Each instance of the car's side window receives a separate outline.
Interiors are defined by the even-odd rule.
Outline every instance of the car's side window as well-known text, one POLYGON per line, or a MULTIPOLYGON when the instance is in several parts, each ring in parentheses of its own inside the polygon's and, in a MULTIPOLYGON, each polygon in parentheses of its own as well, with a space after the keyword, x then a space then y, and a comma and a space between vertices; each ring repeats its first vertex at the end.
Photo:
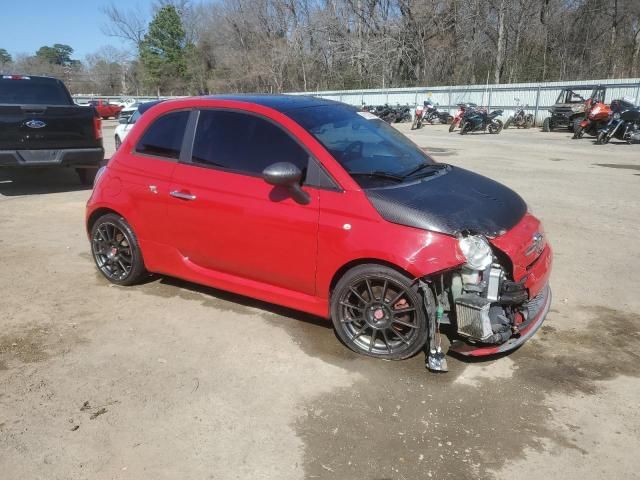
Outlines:
POLYGON ((267 120, 258 116, 235 111, 215 110, 201 110, 199 117, 193 145, 192 163, 215 167, 252 175, 260 175, 267 166, 277 162, 289 162, 295 164, 305 174, 309 160, 309 154, 281 128, 267 120))
POLYGON ((179 158, 185 130, 190 111, 179 111, 169 113, 162 116, 157 119, 149 126, 136 145, 136 152, 143 154, 172 159, 177 159, 179 158))

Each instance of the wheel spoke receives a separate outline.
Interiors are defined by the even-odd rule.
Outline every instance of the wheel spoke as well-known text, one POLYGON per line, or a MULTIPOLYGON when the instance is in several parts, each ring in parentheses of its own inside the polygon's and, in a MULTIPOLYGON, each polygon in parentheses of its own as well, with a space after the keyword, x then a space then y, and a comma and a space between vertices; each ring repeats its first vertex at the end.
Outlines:
POLYGON ((367 323, 364 323, 364 324, 356 333, 352 339, 353 340, 355 340, 363 334, 365 330, 368 326, 367 323))
POLYGON ((397 331, 395 329, 391 328, 391 331, 402 340, 405 344, 409 345, 410 343, 404 336, 397 331))
POLYGON ((357 310, 362 311, 364 310, 364 308, 354 305, 346 301, 340 301, 340 305, 357 310))
POLYGON ((377 335, 377 331, 376 329, 372 329, 372 333, 369 346, 369 352, 371 353, 374 346, 377 335))
POLYGON ((419 328, 415 325, 410 323, 395 319, 393 319, 392 322, 393 323, 402 325, 411 328, 416 329, 419 328))
POLYGON ((362 321, 364 321, 364 318, 359 317, 355 318, 350 317, 346 317, 340 320, 343 323, 356 323, 362 321))
POLYGON ((381 300, 384 304, 386 300, 386 294, 388 285, 388 281, 389 280, 385 279, 383 286, 381 297, 381 300))
POLYGON ((386 333, 386 330, 382 330, 382 333, 385 345, 389 353, 392 353, 392 351, 389 340, 386 333))
POLYGON ((397 315, 401 314, 415 311, 415 308, 413 307, 405 307, 407 308, 396 309, 392 311, 394 317, 397 315))
POLYGON ((352 287, 350 287, 350 291, 364 304, 366 305, 368 302, 352 287))
POLYGON ((372 302, 377 299, 374 296, 372 289, 371 283, 368 277, 367 279, 366 277, 365 281, 367 289, 369 296, 369 302, 372 302))
POLYGON ((400 292, 390 301, 386 303, 389 303, 387 304, 394 305, 404 296, 405 292, 404 290, 400 290, 400 292))

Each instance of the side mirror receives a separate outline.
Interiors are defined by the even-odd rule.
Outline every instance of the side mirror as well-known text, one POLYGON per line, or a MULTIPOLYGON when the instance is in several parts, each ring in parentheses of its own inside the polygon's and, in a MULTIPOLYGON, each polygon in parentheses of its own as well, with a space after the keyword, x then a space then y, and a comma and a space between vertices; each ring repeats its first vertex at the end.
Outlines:
POLYGON ((127 124, 128 122, 128 118, 123 117, 119 117, 118 123, 121 124, 127 124))
POLYGON ((308 204, 310 200, 309 194, 302 189, 300 184, 302 176, 301 170, 295 165, 289 162, 279 162, 271 165, 263 170, 263 179, 271 185, 283 187, 289 190, 295 201, 301 204, 308 204))

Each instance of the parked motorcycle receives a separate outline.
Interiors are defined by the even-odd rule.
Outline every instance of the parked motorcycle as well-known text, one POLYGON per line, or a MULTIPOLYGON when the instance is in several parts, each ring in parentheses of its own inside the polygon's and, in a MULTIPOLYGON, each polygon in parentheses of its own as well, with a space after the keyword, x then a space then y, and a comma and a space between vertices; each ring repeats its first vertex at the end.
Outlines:
POLYGON ((499 134, 503 128, 503 122, 496 118, 502 114, 504 110, 498 110, 488 113, 485 111, 475 109, 473 110, 468 110, 464 115, 461 122, 460 131, 461 135, 476 131, 487 131, 491 134, 499 134))
POLYGON ((596 144, 606 144, 613 138, 630 143, 636 143, 640 142, 640 108, 635 106, 630 102, 623 100, 612 102, 611 108, 612 112, 611 118, 607 125, 598 132, 596 144))
POLYGON ((449 132, 453 132, 459 125, 466 111, 477 108, 477 105, 473 103, 462 103, 458 105, 458 110, 456 114, 453 119, 449 128, 449 132))
POLYGON ((425 101, 422 106, 416 107, 412 129, 420 129, 424 123, 431 123, 429 124, 440 123, 445 124, 449 122, 450 118, 452 118, 450 114, 446 112, 442 112, 438 110, 436 105, 429 101, 425 101))
POLYGON ((514 98, 517 106, 516 111, 514 115, 508 118, 504 125, 504 129, 506 129, 513 125, 519 128, 523 128, 527 129, 533 126, 534 120, 533 114, 526 114, 525 109, 529 105, 520 106, 520 98, 514 98))
POLYGON ((609 117, 611 113, 611 108, 602 101, 598 100, 594 100, 589 102, 588 103, 587 116, 584 120, 576 119, 574 123, 574 129, 573 139, 581 139, 585 133, 591 136, 597 136, 598 132, 609 122, 609 117))

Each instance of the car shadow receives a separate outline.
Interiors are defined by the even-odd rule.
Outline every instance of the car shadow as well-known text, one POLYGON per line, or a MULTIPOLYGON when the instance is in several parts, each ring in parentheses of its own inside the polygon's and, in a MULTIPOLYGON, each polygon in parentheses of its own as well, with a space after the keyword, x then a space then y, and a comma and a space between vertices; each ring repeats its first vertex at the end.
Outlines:
POLYGON ((83 185, 74 169, 68 168, 46 168, 30 168, 26 169, 12 168, 0 168, 0 195, 9 196, 34 195, 84 190, 92 189, 90 185, 83 185))
MULTIPOLYGON (((273 314, 305 322, 316 326, 320 326, 331 329, 332 325, 331 321, 314 315, 241 295, 198 284, 193 283, 173 277, 157 275, 151 275, 150 282, 157 280, 158 284, 178 289, 195 294, 200 294, 205 295, 213 300, 229 303, 225 306, 219 305, 228 309, 236 309, 233 307, 258 309, 273 314)), ((174 295, 182 296, 177 290, 174 295)), ((166 296, 163 292, 160 296, 166 296)))

